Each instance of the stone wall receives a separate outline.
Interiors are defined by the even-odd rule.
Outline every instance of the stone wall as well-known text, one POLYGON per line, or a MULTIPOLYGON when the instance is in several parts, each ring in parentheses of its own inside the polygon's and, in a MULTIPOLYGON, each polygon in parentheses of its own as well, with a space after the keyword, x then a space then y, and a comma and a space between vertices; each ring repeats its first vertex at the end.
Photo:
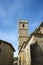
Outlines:
POLYGON ((37 42, 36 43, 31 45, 30 50, 31 48, 31 65, 43 65, 43 36, 36 36, 35 39, 37 42))
POLYGON ((1 49, 0 56, 0 65, 12 65, 13 61, 13 49, 10 47, 11 46, 5 43, 2 43, 1 41, 0 48, 1 49))

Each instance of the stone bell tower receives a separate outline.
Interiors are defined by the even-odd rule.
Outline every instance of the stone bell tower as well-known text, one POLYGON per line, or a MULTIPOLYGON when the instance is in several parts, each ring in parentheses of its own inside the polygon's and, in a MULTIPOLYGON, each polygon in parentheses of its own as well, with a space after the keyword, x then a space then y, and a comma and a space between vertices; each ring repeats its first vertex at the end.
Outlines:
POLYGON ((19 45, 18 49, 20 49, 23 43, 27 41, 28 37, 28 20, 23 21, 25 20, 19 20, 18 25, 19 29, 18 33, 19 35, 19 45))

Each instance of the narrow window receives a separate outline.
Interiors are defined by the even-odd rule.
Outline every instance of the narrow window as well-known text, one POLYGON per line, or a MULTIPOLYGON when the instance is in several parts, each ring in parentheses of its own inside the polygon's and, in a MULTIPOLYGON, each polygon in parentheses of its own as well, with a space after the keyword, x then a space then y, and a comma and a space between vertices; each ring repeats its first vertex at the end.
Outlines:
POLYGON ((23 26, 24 28, 24 23, 23 26))
POLYGON ((1 53, 1 48, 0 50, 0 55, 1 53))
POLYGON ((1 46, 1 41, 0 44, 1 46))

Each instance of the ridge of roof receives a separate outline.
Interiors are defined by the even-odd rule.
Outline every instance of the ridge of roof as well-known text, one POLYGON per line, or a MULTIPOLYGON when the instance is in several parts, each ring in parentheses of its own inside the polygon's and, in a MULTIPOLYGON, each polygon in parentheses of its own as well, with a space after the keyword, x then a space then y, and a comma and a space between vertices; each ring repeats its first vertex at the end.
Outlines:
POLYGON ((43 23, 42 21, 38 28, 36 28, 34 32, 38 32, 40 29, 41 28, 43 27, 43 23))
POLYGON ((23 42, 23 43, 19 51, 19 54, 23 46, 26 42, 27 41, 23 42))
POLYGON ((0 40, 0 42, 2 42, 6 43, 12 47, 13 51, 15 51, 15 50, 11 43, 8 42, 3 40, 0 40))
POLYGON ((39 27, 41 26, 42 27, 43 26, 43 22, 42 22, 39 27))
POLYGON ((35 32, 31 33, 31 34, 27 41, 25 46, 23 47, 25 48, 32 36, 35 35, 35 36, 38 35, 36 36, 40 35, 43 36, 43 34, 39 33, 33 33, 35 32))

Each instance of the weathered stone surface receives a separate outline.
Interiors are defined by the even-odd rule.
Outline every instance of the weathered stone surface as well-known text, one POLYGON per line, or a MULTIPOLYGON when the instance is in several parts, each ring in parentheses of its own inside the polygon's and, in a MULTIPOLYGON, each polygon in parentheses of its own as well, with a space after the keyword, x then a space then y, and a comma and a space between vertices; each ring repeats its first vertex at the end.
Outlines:
POLYGON ((10 45, 6 43, 2 42, 0 42, 1 43, 0 46, 1 51, 0 52, 0 65, 12 65, 13 63, 13 52, 14 52, 10 45))

